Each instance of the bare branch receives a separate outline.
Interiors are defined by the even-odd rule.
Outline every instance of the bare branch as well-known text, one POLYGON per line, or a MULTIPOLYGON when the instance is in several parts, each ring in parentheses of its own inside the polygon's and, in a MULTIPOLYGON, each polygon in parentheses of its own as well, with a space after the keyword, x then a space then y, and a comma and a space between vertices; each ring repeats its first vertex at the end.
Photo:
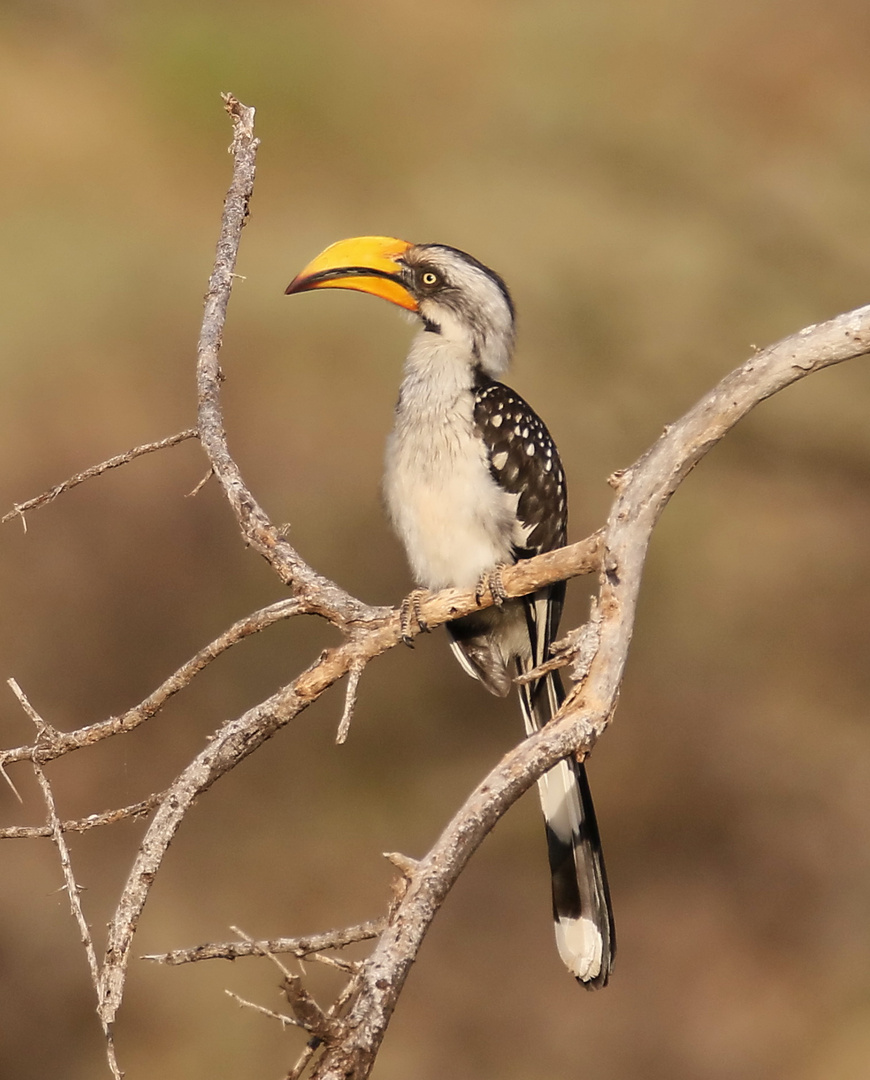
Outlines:
MULTIPOLYGON (((196 798, 305 709, 340 678, 348 677, 339 741, 347 735, 359 680, 367 662, 411 635, 492 604, 492 590, 414 594, 415 628, 396 610, 366 605, 312 569, 274 526, 246 486, 228 450, 220 404, 219 352, 242 232, 253 187, 258 140, 253 135, 254 112, 226 94, 225 105, 233 120, 233 177, 226 200, 214 267, 209 283, 197 353, 199 428, 131 451, 80 474, 7 514, 4 521, 44 504, 82 481, 148 452, 199 434, 211 467, 238 521, 243 540, 265 558, 295 596, 236 623, 175 673, 141 704, 122 715, 66 734, 43 722, 14 682, 13 688, 38 729, 35 744, 0 753, 0 772, 7 763, 30 759, 43 790, 50 822, 42 829, 3 830, 0 837, 49 835, 58 846, 71 903, 85 941, 113 1072, 119 1076, 111 1041, 112 1026, 123 995, 132 942, 150 890, 173 836, 196 798), (165 791, 130 807, 61 824, 41 763, 143 724, 226 648, 279 619, 302 613, 319 614, 344 634, 341 643, 324 651, 295 680, 252 709, 218 727, 206 746, 165 791), (79 901, 63 834, 150 812, 154 813, 110 923, 105 961, 100 971, 79 901)), ((499 579, 505 596, 519 596, 580 573, 600 571, 601 591, 589 625, 568 636, 540 671, 574 662, 575 684, 557 718, 508 754, 470 796, 429 853, 418 862, 396 854, 389 856, 401 872, 388 918, 313 937, 211 944, 147 957, 167 965, 265 954, 281 966, 296 1020, 233 997, 244 1005, 314 1032, 328 1044, 313 1076, 319 1080, 363 1080, 368 1076, 405 978, 433 917, 476 847, 510 805, 559 759, 588 753, 614 714, 633 628, 637 597, 650 534, 673 492, 709 449, 756 404, 810 372, 870 352, 870 308, 863 308, 788 339, 752 357, 670 428, 635 465, 610 478, 617 494, 605 531, 584 542, 505 568, 499 579), (369 959, 353 968, 351 981, 326 1013, 272 955, 282 952, 336 961, 322 951, 377 938, 369 959), (336 1017, 354 999, 345 1020, 336 1017)), ((297 1076, 315 1049, 312 1044, 289 1075, 297 1076)))
MULTIPOLYGON (((0 764, 29 759, 38 765, 73 750, 130 730, 150 718, 214 658, 237 641, 277 619, 304 612, 322 615, 342 630, 346 640, 321 655, 298 679, 243 715, 220 726, 204 750, 183 771, 165 792, 148 803, 156 808, 112 918, 98 988, 100 1018, 105 1031, 110 1031, 123 995, 131 946, 146 899, 170 842, 192 802, 218 779, 261 745, 341 677, 348 674, 348 693, 341 733, 346 733, 357 682, 366 663, 416 630, 402 630, 400 613, 387 608, 367 606, 312 570, 276 530, 248 491, 227 449, 218 397, 221 377, 218 356, 240 238, 253 185, 257 141, 253 136, 253 112, 228 95, 224 100, 234 122, 234 174, 226 200, 214 269, 209 284, 198 351, 199 432, 213 471, 234 510, 245 542, 264 555, 297 596, 239 622, 175 673, 134 710, 71 733, 58 732, 39 721, 39 736, 34 745, 0 753, 0 764)), ((522 595, 543 583, 587 571, 599 566, 600 538, 550 554, 504 572, 505 595, 522 595)), ((434 626, 492 603, 492 597, 450 590, 435 596, 424 596, 417 605, 423 625, 434 626)), ((106 823, 126 813, 119 811, 90 818, 106 823)), ((52 835, 63 835, 59 821, 52 825, 52 835)), ((104 467, 125 463, 124 455, 104 467)), ((87 474, 97 476, 102 466, 87 474)))
POLYGON ((79 889, 73 874, 68 848, 64 839, 51 788, 43 770, 38 763, 34 762, 33 767, 47 806, 51 835, 58 850, 71 909, 81 932, 81 939, 84 944, 94 987, 98 986, 99 972, 97 960, 89 928, 84 917, 79 898, 79 889))
POLYGON ((289 598, 268 606, 240 620, 200 651, 167 679, 145 700, 121 715, 69 732, 62 732, 52 729, 50 735, 44 734, 37 744, 17 747, 0 752, 0 769, 13 762, 31 760, 34 754, 44 763, 112 736, 129 732, 154 716, 170 698, 183 689, 210 663, 234 645, 278 621, 303 613, 306 609, 301 599, 289 598))
POLYGON ((667 428, 659 440, 636 464, 613 479, 618 491, 604 535, 605 552, 600 595, 600 641, 583 683, 570 693, 560 713, 552 722, 508 754, 474 791, 411 878, 407 891, 394 909, 391 922, 363 967, 357 1000, 347 1017, 346 1035, 326 1051, 312 1073, 314 1080, 363 1080, 368 1076, 411 964, 436 911, 479 843, 507 808, 548 769, 567 756, 588 752, 609 722, 615 709, 631 637, 642 571, 651 531, 673 492, 704 455, 756 404, 813 371, 870 353, 870 305, 805 330, 757 354, 725 378, 677 423, 667 428))
POLYGON ((26 531, 26 512, 48 504, 65 492, 94 477, 98 476, 111 469, 127 464, 136 458, 149 453, 176 445, 181 442, 198 436, 197 429, 187 429, 168 438, 138 446, 78 473, 40 495, 15 506, 0 519, 0 525, 19 516, 26 531))
POLYGON ((210 943, 186 949, 180 949, 160 954, 147 955, 142 958, 169 965, 177 965, 213 959, 235 960, 239 958, 265 954, 291 954, 302 959, 314 953, 343 948, 351 944, 376 938, 383 930, 387 921, 384 916, 354 926, 305 937, 271 939, 255 941, 246 940, 222 943, 210 943))
POLYGON ((230 990, 225 990, 226 994, 238 1003, 241 1007, 248 1008, 261 1014, 277 1020, 284 1026, 291 1026, 303 1028, 305 1026, 295 1019, 247 1000, 230 990))
MULTIPOLYGON (((126 807, 107 811, 103 813, 90 815, 81 819, 59 822, 61 833, 82 833, 100 826, 114 824, 122 820, 141 817, 150 813, 163 797, 163 793, 157 793, 126 807)), ((29 827, 25 826, 15 826, 0 829, 0 839, 27 839, 53 836, 53 829, 49 826, 29 827)))
MULTIPOLYGON (((102 1000, 106 1018, 111 1021, 120 1003, 132 939, 154 877, 171 840, 192 802, 217 780, 274 735, 355 665, 369 660, 397 644, 402 638, 400 612, 387 610, 387 621, 374 623, 367 633, 359 630, 341 645, 328 650, 293 682, 241 716, 224 724, 214 733, 206 749, 193 760, 167 790, 143 840, 110 927, 106 961, 103 968, 102 1000)), ((446 590, 423 602, 423 610, 431 626, 493 603, 492 598, 477 599, 472 591, 446 590)), ((540 562, 545 571, 536 579, 527 566, 510 567, 503 572, 506 595, 520 595, 537 587, 555 573, 560 560, 541 556, 528 564, 540 562)), ((561 550, 568 565, 588 567, 590 549, 598 550, 598 540, 561 550)))
POLYGON ((279 576, 298 595, 303 593, 312 609, 341 628, 372 618, 374 611, 310 567, 271 522, 246 485, 228 449, 219 396, 222 375, 218 358, 241 234, 253 189, 258 141, 253 135, 254 110, 242 105, 230 95, 225 95, 226 108, 233 118, 235 129, 232 151, 235 156, 234 176, 226 201, 216 260, 206 296, 204 315, 197 353, 198 418, 201 440, 214 472, 237 519, 244 541, 267 560, 279 576))
MULTIPOLYGON (((52 837, 57 848, 71 910, 80 930, 81 940, 84 946, 94 988, 99 994, 99 968, 91 934, 84 915, 79 896, 79 889, 73 873, 69 851, 64 838, 51 787, 38 761, 34 758, 32 767, 43 794, 48 813, 48 821, 52 837)), ((31 716, 39 731, 49 728, 27 699, 14 679, 9 682, 27 714, 31 716)), ((112 1073, 116 1080, 122 1080, 115 1056, 113 1039, 110 1027, 104 1023, 103 1028, 106 1044, 107 1059, 112 1073)))

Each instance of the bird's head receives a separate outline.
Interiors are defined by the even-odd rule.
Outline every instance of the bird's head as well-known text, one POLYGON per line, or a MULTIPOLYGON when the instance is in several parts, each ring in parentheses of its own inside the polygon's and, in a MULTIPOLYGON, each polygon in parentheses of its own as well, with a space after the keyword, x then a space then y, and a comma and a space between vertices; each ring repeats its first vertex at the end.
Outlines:
POLYGON ((286 289, 287 294, 331 287, 357 290, 379 296, 417 315, 423 323, 424 332, 441 335, 445 341, 468 350, 470 362, 496 378, 508 367, 514 336, 514 309, 508 290, 500 277, 468 254, 446 245, 432 244, 413 244, 389 237, 358 237, 333 244, 308 264, 286 289))

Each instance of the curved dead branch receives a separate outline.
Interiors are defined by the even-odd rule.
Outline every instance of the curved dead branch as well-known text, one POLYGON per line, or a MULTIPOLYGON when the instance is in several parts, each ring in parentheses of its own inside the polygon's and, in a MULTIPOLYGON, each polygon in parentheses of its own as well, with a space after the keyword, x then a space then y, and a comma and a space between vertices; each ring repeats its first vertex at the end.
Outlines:
MULTIPOLYGON (((339 1016, 354 999, 340 1023, 331 1023, 313 1075, 321 1080, 361 1080, 368 1076, 409 969, 432 919, 476 847, 513 802, 562 757, 588 753, 613 716, 630 644, 643 567, 652 530, 670 497, 695 465, 755 405, 809 373, 870 352, 870 306, 802 331, 757 354, 728 376, 675 424, 632 466, 611 478, 617 493, 605 530, 583 542, 504 569, 505 594, 515 597, 578 574, 600 571, 600 590, 588 627, 571 634, 553 663, 574 663, 574 684, 557 718, 508 754, 470 796, 429 853, 419 862, 391 855, 406 880, 387 918, 324 935, 259 942, 213 944, 149 957, 167 964, 286 951, 304 955, 379 936, 371 956, 354 968, 353 981, 326 1016, 339 1016)), ((220 403, 219 351, 240 241, 253 188, 258 140, 253 135, 254 112, 227 94, 224 103, 233 120, 233 178, 225 204, 214 269, 210 279, 197 354, 198 428, 106 461, 14 510, 6 519, 48 501, 83 480, 149 451, 197 435, 237 520, 243 540, 266 559, 294 596, 238 622, 184 665, 141 704, 121 716, 64 734, 43 723, 34 744, 0 752, 0 771, 11 762, 29 760, 44 780, 39 764, 144 723, 218 655, 248 635, 292 614, 320 614, 341 632, 341 641, 321 654, 299 676, 256 707, 218 726, 205 748, 164 792, 125 809, 62 824, 52 803, 47 827, 4 831, 0 836, 49 835, 64 853, 63 833, 154 811, 110 924, 105 957, 96 977, 100 1019, 109 1034, 121 1002, 133 939, 149 892, 171 840, 195 799, 340 679, 348 675, 348 692, 341 734, 350 717, 356 684, 367 662, 421 628, 405 625, 398 610, 366 605, 311 568, 275 527, 245 484, 227 446, 220 403)), ((421 622, 432 628, 493 602, 470 591, 448 590, 421 598, 421 622)))
POLYGON ((432 919, 475 849, 501 816, 544 772, 572 753, 586 754, 606 727, 615 710, 632 633, 644 562, 653 528, 673 492, 704 455, 755 406, 787 386, 817 370, 870 353, 870 305, 815 326, 811 326, 757 354, 727 376, 664 434, 635 464, 613 479, 619 490, 603 534, 604 554, 598 610, 600 619, 598 648, 583 681, 575 685, 555 720, 507 754, 496 768, 479 784, 426 857, 410 870, 408 889, 360 974, 355 1003, 346 1018, 343 1036, 325 1049, 312 1074, 312 1080, 361 1080, 368 1076, 406 977, 432 919))

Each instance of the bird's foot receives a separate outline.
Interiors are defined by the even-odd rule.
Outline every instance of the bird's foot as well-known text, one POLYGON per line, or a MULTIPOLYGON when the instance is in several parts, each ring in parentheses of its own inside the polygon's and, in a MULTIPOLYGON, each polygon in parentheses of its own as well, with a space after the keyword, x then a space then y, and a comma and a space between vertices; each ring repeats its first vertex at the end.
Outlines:
POLYGON ((421 601, 429 594, 423 589, 414 589, 402 602, 400 612, 400 628, 403 643, 413 648, 413 639, 411 632, 413 622, 415 622, 421 632, 428 633, 429 627, 422 613, 421 601))
POLYGON ((508 599, 508 594, 503 583, 502 573, 505 565, 498 565, 493 570, 482 573, 475 590, 475 599, 477 603, 481 603, 486 593, 489 592, 495 605, 501 607, 506 599, 508 599))

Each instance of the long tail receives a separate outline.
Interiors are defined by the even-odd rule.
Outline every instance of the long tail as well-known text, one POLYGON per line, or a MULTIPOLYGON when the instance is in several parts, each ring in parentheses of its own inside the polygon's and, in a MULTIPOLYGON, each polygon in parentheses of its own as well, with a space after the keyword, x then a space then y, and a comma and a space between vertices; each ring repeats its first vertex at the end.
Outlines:
MULTIPOLYGON (((585 766, 572 758, 561 761, 538 781, 540 798, 546 825, 549 859, 552 877, 553 909, 557 946, 564 963, 583 986, 591 990, 606 985, 611 972, 615 950, 614 924, 599 832, 585 766)), ((537 731, 549 721, 564 699, 564 691, 558 672, 552 672, 534 684, 520 687, 520 698, 527 735, 537 731)))

